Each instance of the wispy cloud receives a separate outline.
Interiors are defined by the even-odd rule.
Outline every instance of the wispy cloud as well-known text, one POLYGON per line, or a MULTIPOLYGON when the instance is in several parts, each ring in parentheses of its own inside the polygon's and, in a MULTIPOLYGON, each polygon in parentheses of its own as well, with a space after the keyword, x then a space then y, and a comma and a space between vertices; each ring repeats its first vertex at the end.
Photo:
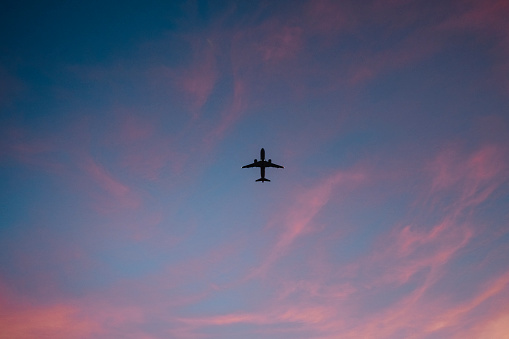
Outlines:
MULTIPOLYGON (((301 279, 290 278, 279 272, 279 279, 271 281, 277 293, 273 302, 265 302, 263 309, 202 317, 179 318, 193 331, 210 326, 229 326, 235 324, 252 324, 260 327, 278 324, 283 332, 310 331, 317 338, 334 338, 339 335, 346 338, 370 337, 389 338, 399 334, 411 338, 424 338, 431 334, 442 333, 466 326, 469 315, 494 296, 503 294, 507 289, 507 274, 496 276, 466 302, 458 303, 435 289, 450 278, 448 268, 464 254, 464 250, 477 242, 478 228, 465 219, 489 198, 505 179, 506 161, 499 148, 488 145, 470 153, 460 153, 456 150, 445 150, 446 158, 452 162, 447 168, 457 174, 454 178, 445 176, 443 170, 437 170, 437 163, 444 165, 442 153, 425 168, 432 169, 428 184, 433 183, 430 196, 425 189, 416 198, 420 204, 413 209, 424 209, 418 212, 410 210, 400 223, 380 235, 367 255, 356 259, 337 272, 326 270, 328 258, 321 255, 320 247, 328 243, 315 244, 317 254, 310 254, 309 263, 301 263, 301 269, 308 272, 301 279), (317 266, 320 275, 309 275, 309 267, 317 266), (446 208, 452 194, 460 200, 446 208), (427 214, 439 215, 430 219, 427 214)), ((333 194, 339 194, 342 189, 353 190, 365 181, 367 173, 355 172, 337 172, 313 187, 296 195, 292 206, 284 216, 272 221, 268 230, 278 229, 278 235, 273 245, 263 257, 262 263, 250 274, 251 278, 263 278, 269 271, 275 275, 274 264, 292 251, 292 244, 310 232, 313 218, 328 204, 333 194)), ((503 313, 494 313, 492 319, 503 317, 503 313)), ((479 331, 492 329, 483 326, 479 331)), ((497 330, 499 325, 493 325, 493 331, 497 330)))
POLYGON ((197 119, 202 113, 201 111, 203 106, 207 101, 215 86, 219 75, 219 70, 217 64, 217 53, 216 48, 210 38, 191 36, 184 36, 183 39, 190 48, 190 60, 187 61, 185 67, 170 67, 162 65, 155 66, 151 71, 151 77, 157 78, 156 83, 161 86, 167 87, 168 91, 175 89, 182 94, 185 104, 192 115, 193 119, 197 119))
POLYGON ((309 232, 312 225, 312 220, 328 202, 334 192, 342 188, 348 190, 352 185, 356 185, 362 182, 365 178, 366 174, 361 170, 359 171, 346 172, 340 171, 331 175, 312 187, 294 195, 295 198, 286 212, 282 213, 283 217, 277 216, 269 223, 269 228, 276 228, 278 232, 277 240, 270 250, 265 254, 260 266, 253 271, 251 275, 265 275, 270 266, 279 258, 287 253, 293 242, 298 238, 309 232))
POLYGON ((79 316, 80 309, 76 306, 63 304, 58 304, 47 306, 34 306, 27 302, 20 302, 5 294, 9 292, 3 287, 0 296, 1 300, 0 307, 3 316, 0 319, 1 338, 25 339, 44 336, 55 338, 74 338, 87 337, 96 333, 99 329, 98 324, 91 320, 79 316))

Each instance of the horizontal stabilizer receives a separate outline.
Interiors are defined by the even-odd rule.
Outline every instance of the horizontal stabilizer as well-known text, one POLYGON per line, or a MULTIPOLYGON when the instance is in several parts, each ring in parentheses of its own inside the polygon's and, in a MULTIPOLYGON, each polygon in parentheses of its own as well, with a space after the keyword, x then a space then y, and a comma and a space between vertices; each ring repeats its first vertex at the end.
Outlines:
POLYGON ((257 182, 261 181, 262 182, 266 181, 270 182, 270 180, 265 178, 261 178, 256 180, 257 182))

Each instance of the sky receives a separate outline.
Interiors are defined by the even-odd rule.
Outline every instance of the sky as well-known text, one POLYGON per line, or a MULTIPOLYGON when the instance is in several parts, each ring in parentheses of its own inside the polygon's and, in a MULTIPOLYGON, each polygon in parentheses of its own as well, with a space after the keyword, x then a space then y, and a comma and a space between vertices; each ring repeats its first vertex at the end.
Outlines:
POLYGON ((509 338, 509 22, 508 0, 435 0, 151 1, 6 1, 0 4, 0 338, 19 339, 37 338, 70 339, 97 338, 297 339, 402 338, 509 338), (267 168, 268 183, 255 182, 261 171, 241 168, 259 158, 262 146, 271 160, 285 169, 267 168))

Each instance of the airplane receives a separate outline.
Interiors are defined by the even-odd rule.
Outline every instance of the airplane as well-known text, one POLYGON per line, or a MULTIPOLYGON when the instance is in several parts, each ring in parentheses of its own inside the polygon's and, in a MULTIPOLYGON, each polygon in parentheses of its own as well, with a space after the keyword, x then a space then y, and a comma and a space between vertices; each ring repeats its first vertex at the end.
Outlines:
POLYGON ((261 178, 260 178, 255 181, 259 182, 259 181, 263 182, 267 181, 270 182, 270 180, 265 178, 265 168, 268 167, 283 168, 285 167, 272 163, 271 159, 268 159, 268 161, 265 161, 265 153, 264 148, 261 148, 260 155, 260 161, 257 161, 257 159, 254 159, 254 162, 251 164, 243 166, 242 168, 260 167, 261 174, 261 178))

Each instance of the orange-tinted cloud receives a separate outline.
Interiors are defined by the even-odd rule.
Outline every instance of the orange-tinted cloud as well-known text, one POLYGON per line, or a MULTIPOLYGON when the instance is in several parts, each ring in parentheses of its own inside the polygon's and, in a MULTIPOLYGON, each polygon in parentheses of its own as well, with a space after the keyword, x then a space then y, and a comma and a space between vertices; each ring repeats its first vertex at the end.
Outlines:
POLYGON ((472 338, 485 338, 487 339, 492 338, 509 339, 509 313, 505 311, 498 315, 485 321, 479 326, 475 329, 470 329, 468 333, 463 333, 460 335, 454 337, 458 338, 469 338, 469 336, 472 338))
POLYGON ((0 310, 2 314, 0 318, 0 338, 24 339, 45 337, 59 339, 87 338, 92 336, 97 333, 100 328, 97 323, 90 319, 84 318, 79 316, 79 308, 70 305, 60 304, 46 306, 18 306, 14 308, 9 308, 4 305, 0 305, 0 310))

